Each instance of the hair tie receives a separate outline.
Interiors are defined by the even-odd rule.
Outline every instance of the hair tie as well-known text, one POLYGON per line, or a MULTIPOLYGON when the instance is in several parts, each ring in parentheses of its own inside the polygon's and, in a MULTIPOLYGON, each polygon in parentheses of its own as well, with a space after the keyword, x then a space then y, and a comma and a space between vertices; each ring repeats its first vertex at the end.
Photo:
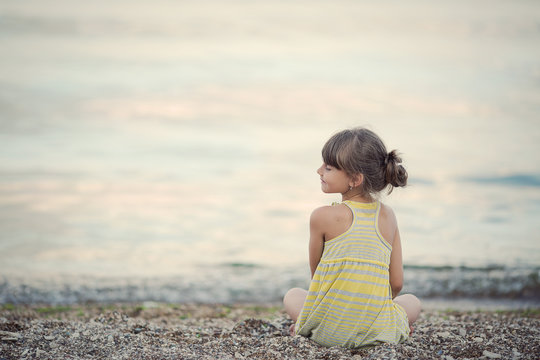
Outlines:
POLYGON ((385 166, 389 164, 390 162, 399 163, 397 164, 401 163, 401 159, 398 154, 396 150, 393 150, 386 154, 385 160, 384 162, 385 166))
POLYGON ((391 152, 387 154, 384 161, 384 165, 387 166, 390 161, 394 160, 394 154, 395 153, 391 152))

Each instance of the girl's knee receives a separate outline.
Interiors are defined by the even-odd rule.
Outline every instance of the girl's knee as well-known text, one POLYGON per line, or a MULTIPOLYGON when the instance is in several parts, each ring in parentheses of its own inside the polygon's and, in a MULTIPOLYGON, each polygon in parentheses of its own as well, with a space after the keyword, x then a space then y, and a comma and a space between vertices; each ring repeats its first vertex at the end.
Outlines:
POLYGON ((292 288, 288 290, 285 295, 284 298, 285 299, 298 290, 300 288, 292 288))
POLYGON ((417 319, 420 313, 421 309, 421 303, 419 299, 415 296, 411 294, 406 294, 396 297, 394 300, 396 303, 402 306, 407 314, 409 323, 414 323, 417 319))
POLYGON ((303 289, 299 288, 293 288, 288 291, 285 295, 283 301, 285 308, 285 310, 291 318, 292 318, 295 322, 303 306, 303 304, 307 295, 307 291, 303 289))
POLYGON ((409 294, 410 296, 410 300, 413 314, 412 314, 414 317, 413 323, 417 319, 421 311, 421 302, 415 295, 409 294))
POLYGON ((283 303, 287 306, 287 304, 294 303, 298 302, 298 300, 306 290, 299 288, 291 288, 293 289, 288 290, 283 299, 283 303))

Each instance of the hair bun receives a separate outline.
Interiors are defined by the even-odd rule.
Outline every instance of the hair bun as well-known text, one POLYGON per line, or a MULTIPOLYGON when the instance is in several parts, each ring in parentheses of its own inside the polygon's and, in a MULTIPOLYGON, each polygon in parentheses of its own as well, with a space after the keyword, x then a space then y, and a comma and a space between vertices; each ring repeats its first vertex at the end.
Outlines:
POLYGON ((393 150, 388 153, 384 161, 385 165, 385 176, 387 183, 395 187, 402 187, 406 186, 407 182, 408 175, 406 170, 401 164, 402 160, 398 154, 397 150, 393 150))
POLYGON ((387 154, 385 159, 385 163, 386 167, 389 163, 395 162, 400 164, 401 160, 397 154, 396 150, 393 150, 387 154))

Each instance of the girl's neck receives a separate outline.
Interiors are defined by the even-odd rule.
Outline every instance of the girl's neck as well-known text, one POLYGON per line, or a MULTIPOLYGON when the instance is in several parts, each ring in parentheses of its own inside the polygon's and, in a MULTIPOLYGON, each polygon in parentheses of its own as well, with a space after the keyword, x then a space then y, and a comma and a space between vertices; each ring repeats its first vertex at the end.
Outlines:
POLYGON ((342 194, 342 201, 353 201, 367 203, 371 203, 375 201, 372 197, 368 195, 366 196, 360 193, 352 194, 347 194, 350 192, 348 191, 342 194))

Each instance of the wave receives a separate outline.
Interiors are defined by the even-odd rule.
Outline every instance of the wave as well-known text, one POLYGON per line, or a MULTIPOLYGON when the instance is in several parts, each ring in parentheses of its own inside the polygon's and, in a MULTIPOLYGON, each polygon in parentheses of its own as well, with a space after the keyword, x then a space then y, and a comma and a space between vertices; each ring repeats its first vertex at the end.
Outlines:
MULTIPOLYGON (((280 302, 286 291, 293 286, 306 288, 309 284, 309 275, 304 268, 276 268, 254 264, 232 263, 209 268, 199 269, 191 273, 176 276, 147 278, 59 276, 46 278, 4 277, 0 282, 0 304, 59 304, 131 302, 153 301, 171 303, 236 303, 240 302, 259 303, 280 302)), ((532 302, 540 307, 540 267, 510 268, 499 266, 477 268, 442 266, 405 266, 405 286, 402 293, 413 293, 424 299, 435 299, 440 298, 453 299, 516 300, 532 302)))
MULTIPOLYGON (((483 185, 494 185, 518 187, 540 187, 540 175, 535 174, 518 173, 514 174, 504 175, 496 176, 498 175, 488 176, 471 176, 459 177, 455 180, 459 182, 465 182, 483 185)), ((432 186, 438 182, 430 178, 412 177, 409 180, 410 185, 415 185, 432 186)))
POLYGON ((515 268, 510 268, 503 266, 494 265, 478 268, 462 266, 457 267, 449 266, 405 266, 405 284, 404 291, 411 292, 424 297, 477 298, 500 298, 511 299, 540 300, 540 268, 533 267, 515 268))
MULTIPOLYGON (((16 34, 28 34, 67 35, 71 36, 76 35, 102 35, 111 34, 115 35, 152 34, 157 26, 159 30, 159 23, 152 27, 144 26, 144 25, 111 19, 83 19, 52 17, 53 18, 29 16, 7 15, 0 15, 0 30, 5 33, 16 34)), ((166 29, 162 29, 162 36, 166 34, 166 29)))
POLYGON ((481 184, 491 184, 496 185, 511 186, 522 187, 520 186, 535 187, 540 187, 540 176, 535 174, 509 174, 511 175, 497 176, 475 177, 465 177, 460 179, 461 181, 470 182, 481 184))

